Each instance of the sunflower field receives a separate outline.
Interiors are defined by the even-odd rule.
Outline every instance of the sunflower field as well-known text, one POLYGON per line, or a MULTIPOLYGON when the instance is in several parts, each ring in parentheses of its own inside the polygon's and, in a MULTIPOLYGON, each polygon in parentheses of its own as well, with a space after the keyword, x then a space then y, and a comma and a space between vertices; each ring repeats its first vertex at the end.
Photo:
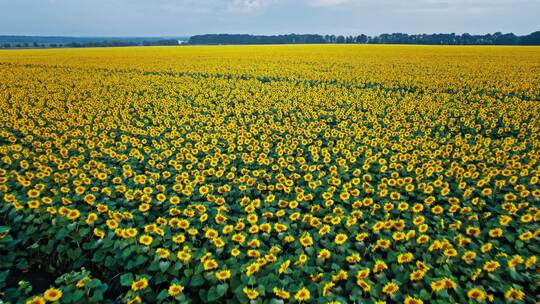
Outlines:
POLYGON ((0 303, 407 303, 540 303, 540 47, 473 47, 337 45, 282 46, 152 47, 0 51, 0 303))

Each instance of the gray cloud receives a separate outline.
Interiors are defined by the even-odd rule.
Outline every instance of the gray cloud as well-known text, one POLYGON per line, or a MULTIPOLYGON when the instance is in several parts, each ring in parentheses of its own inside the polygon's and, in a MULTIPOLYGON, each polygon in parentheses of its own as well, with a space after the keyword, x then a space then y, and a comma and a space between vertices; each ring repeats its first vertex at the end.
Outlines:
POLYGON ((202 33, 244 33, 267 34, 296 33, 375 34, 386 32, 430 33, 434 32, 481 33, 500 31, 522 34, 540 29, 537 16, 540 11, 540 0, 377 0, 229 0, 15 0, 0 0, 0 34, 76 35, 139 36, 153 36, 188 35, 202 33))

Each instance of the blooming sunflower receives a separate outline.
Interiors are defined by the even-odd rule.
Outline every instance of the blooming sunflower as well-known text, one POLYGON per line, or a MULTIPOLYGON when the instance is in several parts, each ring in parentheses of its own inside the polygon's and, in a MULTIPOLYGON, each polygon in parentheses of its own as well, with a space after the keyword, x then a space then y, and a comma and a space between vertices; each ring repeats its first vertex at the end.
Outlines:
POLYGON ((135 291, 141 290, 147 288, 148 286, 148 279, 144 278, 141 278, 140 280, 132 282, 131 287, 132 290, 135 291))
POLYGON ((167 294, 172 297, 175 297, 182 293, 185 287, 179 284, 171 284, 168 289, 168 293, 167 294))
POLYGON ((62 296, 63 294, 61 290, 59 289, 53 288, 49 288, 44 292, 43 296, 47 301, 52 302, 58 301, 62 296))
POLYGON ((306 288, 304 287, 300 289, 295 293, 294 298, 299 302, 301 302, 306 301, 310 299, 310 291, 306 288))

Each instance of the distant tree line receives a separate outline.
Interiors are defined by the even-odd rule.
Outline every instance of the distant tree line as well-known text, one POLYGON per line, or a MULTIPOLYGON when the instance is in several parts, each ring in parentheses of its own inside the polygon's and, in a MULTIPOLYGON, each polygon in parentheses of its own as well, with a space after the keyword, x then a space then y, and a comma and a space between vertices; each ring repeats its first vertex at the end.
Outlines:
POLYGON ((178 40, 166 39, 167 40, 144 41, 140 42, 126 41, 108 41, 96 42, 80 43, 76 42, 63 45, 63 47, 79 48, 90 47, 111 47, 134 46, 162 46, 175 45, 179 45, 178 40))
POLYGON ((183 37, 166 39, 155 37, 138 38, 134 37, 122 37, 113 39, 109 38, 66 37, 18 36, 0 36, 0 48, 52 48, 69 47, 73 48, 98 47, 143 46, 177 45, 181 44, 200 45, 243 44, 373 44, 414 44, 437 45, 540 45, 540 30, 527 35, 519 36, 512 33, 504 34, 500 32, 482 35, 461 34, 407 34, 401 33, 383 34, 376 36, 368 36, 363 34, 355 36, 306 34, 271 35, 272 36, 241 34, 209 34, 192 36, 188 39, 183 37))
POLYGON ((298 35, 298 34, 263 36, 259 35, 237 34, 207 34, 205 35, 198 35, 190 37, 188 44, 198 45, 221 44, 315 44, 326 43, 324 36, 312 34, 298 35))
POLYGON ((540 45, 540 31, 538 31, 528 35, 518 36, 512 33, 503 34, 500 31, 493 34, 477 35, 473 35, 466 33, 461 35, 451 34, 427 34, 411 35, 399 33, 389 34, 383 34, 369 39, 369 43, 380 44, 418 44, 441 45, 540 45))
POLYGON ((150 40, 135 40, 131 41, 126 39, 122 40, 86 41, 81 39, 73 42, 68 41, 62 42, 33 42, 0 42, 0 48, 61 48, 65 47, 70 48, 102 47, 112 47, 135 46, 163 46, 178 45, 180 44, 179 40, 173 39, 164 39, 158 40, 154 39, 150 40))
POLYGON ((349 44, 415 44, 438 45, 540 45, 540 30, 529 35, 519 36, 512 33, 505 34, 498 32, 493 34, 477 35, 473 35, 466 33, 461 35, 452 33, 450 34, 413 34, 413 35, 401 33, 383 34, 376 36, 367 36, 363 34, 358 36, 326 35, 309 34, 309 35, 298 34, 263 36, 265 35, 231 34, 210 34, 191 36, 187 44, 196 45, 242 44, 315 44, 326 43, 349 44))

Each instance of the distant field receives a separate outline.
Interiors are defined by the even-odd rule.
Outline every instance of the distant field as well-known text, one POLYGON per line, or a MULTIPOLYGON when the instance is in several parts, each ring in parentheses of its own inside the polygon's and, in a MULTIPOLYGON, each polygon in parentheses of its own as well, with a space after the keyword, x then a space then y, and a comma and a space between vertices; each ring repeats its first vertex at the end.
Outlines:
POLYGON ((159 47, 27 50, 0 51, 0 300, 15 303, 118 303, 163 302, 280 303, 284 300, 314 303, 534 303, 540 301, 540 169, 540 47, 459 47, 363 45, 290 45, 282 46, 159 47))

